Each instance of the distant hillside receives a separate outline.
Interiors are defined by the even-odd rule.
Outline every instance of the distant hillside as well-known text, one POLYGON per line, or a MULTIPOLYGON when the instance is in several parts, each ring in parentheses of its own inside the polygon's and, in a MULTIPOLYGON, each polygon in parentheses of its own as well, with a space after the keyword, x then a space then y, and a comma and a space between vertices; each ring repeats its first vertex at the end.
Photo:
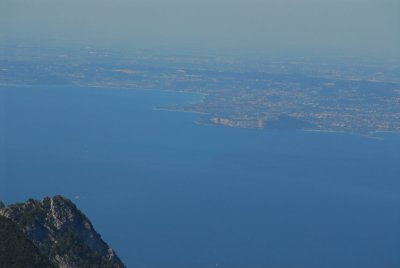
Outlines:
POLYGON ((9 207, 0 207, 1 224, 0 235, 1 246, 0 267, 56 267, 64 268, 93 267, 110 267, 121 268, 125 266, 110 247, 103 241, 98 233, 94 229, 88 218, 69 200, 61 196, 56 196, 51 198, 47 197, 40 201, 31 199, 26 202, 8 206, 9 207), (13 261, 18 262, 19 265, 13 266, 13 261), (24 266, 24 262, 30 263, 30 265, 24 266), (3 265, 3 263, 8 263, 11 265, 3 265))

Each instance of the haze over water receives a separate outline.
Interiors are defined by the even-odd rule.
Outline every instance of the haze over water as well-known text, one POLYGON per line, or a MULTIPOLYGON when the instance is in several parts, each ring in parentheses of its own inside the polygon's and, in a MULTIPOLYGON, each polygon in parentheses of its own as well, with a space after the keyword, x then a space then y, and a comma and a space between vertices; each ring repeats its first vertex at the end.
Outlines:
POLYGON ((117 252, 128 267, 329 267, 400 267, 399 251, 400 245, 400 181, 400 136, 396 134, 379 134, 383 139, 374 139, 345 134, 292 131, 270 131, 229 128, 195 124, 197 115, 153 110, 160 105, 197 101, 200 96, 167 92, 63 87, 2 87, 0 91, 1 113, 0 195, 7 203, 56 194, 62 194, 74 200, 92 221, 95 227, 117 252))
POLYGON ((35 1, 19 0, 2 0, 0 4, 0 44, 17 42, 22 45, 36 44, 43 47, 48 45, 65 46, 76 44, 84 46, 121 48, 134 50, 138 48, 167 49, 178 53, 184 49, 204 50, 207 54, 210 50, 217 50, 221 53, 235 54, 264 53, 270 55, 307 54, 325 56, 330 54, 381 60, 394 59, 400 60, 400 2, 396 0, 220 0, 137 0, 133 1, 121 0, 71 0, 67 1, 39 0, 35 1))

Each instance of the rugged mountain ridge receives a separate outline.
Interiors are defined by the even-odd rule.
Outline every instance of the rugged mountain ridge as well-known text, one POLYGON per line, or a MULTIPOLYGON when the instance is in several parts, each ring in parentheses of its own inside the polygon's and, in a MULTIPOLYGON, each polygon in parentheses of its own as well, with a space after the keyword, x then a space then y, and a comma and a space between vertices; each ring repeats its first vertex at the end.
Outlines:
POLYGON ((10 205, 6 207, 0 205, 0 215, 12 221, 37 248, 44 255, 56 266, 62 268, 95 267, 113 267, 120 268, 125 267, 112 248, 111 248, 102 240, 100 235, 95 231, 91 222, 71 201, 61 196, 56 196, 52 197, 46 197, 40 201, 29 199, 27 202, 10 205))

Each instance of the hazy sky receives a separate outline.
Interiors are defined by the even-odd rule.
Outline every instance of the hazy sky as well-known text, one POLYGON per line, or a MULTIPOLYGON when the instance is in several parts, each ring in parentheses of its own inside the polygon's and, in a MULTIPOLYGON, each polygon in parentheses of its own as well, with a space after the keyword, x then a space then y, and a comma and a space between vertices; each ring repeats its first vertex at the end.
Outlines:
POLYGON ((33 39, 46 40, 50 39, 66 40, 88 44, 121 45, 136 47, 183 47, 247 50, 272 52, 276 51, 341 52, 348 54, 372 54, 380 56, 400 56, 400 0, 195 0, 38 0, 0 0, 0 38, 4 41, 16 39, 28 42, 33 39))

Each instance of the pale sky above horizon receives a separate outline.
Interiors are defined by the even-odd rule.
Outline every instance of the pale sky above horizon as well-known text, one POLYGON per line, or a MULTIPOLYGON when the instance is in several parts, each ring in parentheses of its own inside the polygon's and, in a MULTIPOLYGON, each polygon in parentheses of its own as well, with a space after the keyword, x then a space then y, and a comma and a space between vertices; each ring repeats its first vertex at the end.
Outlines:
POLYGON ((137 47, 191 47, 205 49, 272 51, 303 51, 321 53, 335 52, 349 54, 374 55, 380 57, 396 57, 400 55, 400 1, 396 0, 205 0, 199 1, 187 0, 20 0, 0 0, 0 37, 2 41, 15 40, 23 41, 28 43, 33 40, 45 42, 49 39, 89 44, 122 45, 137 47))

